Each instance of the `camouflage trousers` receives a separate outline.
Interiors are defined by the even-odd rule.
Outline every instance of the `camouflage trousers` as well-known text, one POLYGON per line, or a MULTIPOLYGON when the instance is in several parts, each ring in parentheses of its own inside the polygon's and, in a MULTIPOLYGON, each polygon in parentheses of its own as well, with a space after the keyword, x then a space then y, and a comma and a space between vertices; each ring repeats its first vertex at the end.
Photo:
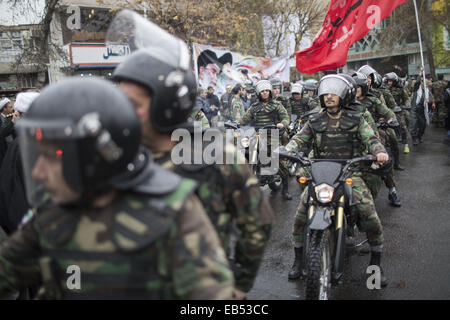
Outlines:
MULTIPOLYGON (((399 150, 398 141, 395 134, 394 129, 390 128, 386 130, 378 130, 379 136, 380 136, 380 140, 385 147, 389 145, 391 153, 390 151, 389 157, 397 157, 393 159, 394 163, 399 160, 399 150)), ((387 188, 393 188, 396 186, 394 178, 394 173, 392 168, 388 174, 382 177, 382 181, 383 180, 387 188)), ((371 186, 368 185, 369 188, 372 192, 371 186)))
POLYGON ((396 114, 396 117, 400 125, 400 132, 403 145, 404 144, 408 143, 409 126, 411 122, 410 121, 410 115, 409 111, 404 110, 401 112, 396 114))
POLYGON ((381 188, 382 183, 382 179, 380 176, 366 172, 364 172, 362 176, 362 178, 366 185, 368 189, 369 189, 373 199, 376 199, 379 192, 381 188))
MULTIPOLYGON (((353 175, 352 177, 353 181, 352 189, 356 204, 356 210, 358 217, 358 226, 361 231, 366 233, 369 244, 373 247, 382 246, 384 240, 381 222, 376 212, 374 202, 370 192, 368 188, 361 177, 353 175)), ((294 219, 293 232, 293 237, 294 245, 299 245, 303 244, 305 235, 305 227, 307 223, 307 216, 308 188, 305 188, 301 196, 301 200, 294 219)))
POLYGON ((432 120, 436 122, 443 122, 446 120, 447 116, 447 109, 444 103, 442 102, 437 102, 435 103, 436 107, 433 112, 433 116, 432 120))

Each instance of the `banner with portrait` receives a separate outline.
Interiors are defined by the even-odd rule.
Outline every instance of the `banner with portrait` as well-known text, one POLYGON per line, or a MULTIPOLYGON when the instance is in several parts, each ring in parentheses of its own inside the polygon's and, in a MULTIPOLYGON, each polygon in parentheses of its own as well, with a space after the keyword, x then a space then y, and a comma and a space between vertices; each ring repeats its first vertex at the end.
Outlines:
POLYGON ((262 79, 268 79, 277 78, 284 82, 290 82, 290 73, 289 58, 266 58, 250 56, 245 56, 241 54, 227 50, 226 48, 208 45, 204 45, 193 43, 193 55, 198 86, 206 89, 210 86, 215 87, 215 94, 220 95, 224 93, 227 85, 233 86, 238 83, 245 84, 253 84, 262 79))

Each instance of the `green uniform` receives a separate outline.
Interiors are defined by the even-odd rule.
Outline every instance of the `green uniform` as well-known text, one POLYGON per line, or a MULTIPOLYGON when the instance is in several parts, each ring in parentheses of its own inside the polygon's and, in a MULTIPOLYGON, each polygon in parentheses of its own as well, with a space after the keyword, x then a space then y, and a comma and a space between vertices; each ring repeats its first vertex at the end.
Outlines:
MULTIPOLYGON (((269 125, 275 125, 279 123, 283 124, 286 129, 290 123, 290 118, 286 110, 280 102, 272 100, 265 104, 259 101, 250 106, 246 113, 239 123, 242 126, 247 125, 250 121, 254 120, 254 126, 258 128, 263 127, 269 125)), ((289 172, 286 165, 285 161, 280 161, 279 166, 279 174, 282 179, 287 179, 289 176, 289 172)), ((268 134, 268 152, 271 153, 271 140, 268 134)))
MULTIPOLYGON (((364 181, 369 189, 372 195, 373 199, 377 199, 376 198, 381 188, 382 180, 380 176, 379 176, 366 171, 362 173, 362 177, 364 181)), ((367 109, 367 105, 362 103, 354 103, 350 105, 363 114, 363 118, 372 129, 379 140, 379 135, 376 123, 371 113, 367 109)), ((364 153, 368 153, 367 149, 366 152, 364 153)))
POLYGON ((52 205, 38 210, 37 215, 3 244, 0 250, 0 292, 3 296, 16 289, 42 282, 43 289, 40 293, 41 298, 62 299, 231 299, 233 289, 233 277, 218 238, 198 199, 192 195, 196 186, 192 180, 183 179, 176 189, 163 196, 151 196, 128 192, 119 192, 111 203, 102 209, 65 209, 52 205), (80 282, 78 287, 70 287, 72 271, 74 266, 79 268, 80 282))
POLYGON ((241 99, 237 97, 233 97, 232 100, 231 104, 232 116, 231 118, 233 122, 239 122, 245 114, 245 109, 243 103, 241 99))
POLYGON ((280 102, 286 110, 290 118, 292 111, 290 103, 290 99, 287 97, 282 95, 278 95, 274 100, 280 102))
POLYGON ((447 109, 444 102, 444 92, 446 88, 446 84, 443 80, 439 80, 432 83, 432 93, 435 99, 435 109, 433 113, 433 121, 438 122, 442 125, 443 125, 445 120, 447 117, 447 109))
MULTIPOLYGON (((389 90, 394 98, 395 101, 398 106, 410 106, 411 104, 411 100, 404 89, 405 88, 400 88, 392 86, 389 90)), ((402 110, 402 111, 397 118, 401 127, 403 143, 407 143, 407 139, 408 133, 409 132, 408 125, 410 122, 410 114, 407 110, 402 110)))
POLYGON ((310 111, 310 107, 308 103, 310 101, 306 98, 304 98, 297 100, 292 97, 289 100, 290 105, 292 114, 299 116, 302 115, 307 112, 310 111))
MULTIPOLYGON (((155 154, 155 161, 167 170, 174 171, 182 176, 188 177, 196 180, 199 184, 197 195, 201 201, 220 238, 223 245, 228 253, 231 249, 230 237, 232 230, 232 223, 235 222, 240 234, 236 245, 234 261, 231 261, 237 289, 247 292, 252 288, 269 236, 274 215, 272 208, 260 190, 257 178, 252 174, 249 166, 245 164, 226 164, 204 165, 174 165, 171 159, 171 152, 155 154)), ((232 158, 236 157, 236 150, 233 145, 227 144, 226 153, 232 153, 232 158)))
MULTIPOLYGON (((300 151, 303 145, 312 142, 315 157, 324 159, 329 158, 337 158, 348 159, 359 156, 363 150, 368 150, 372 154, 377 154, 385 151, 384 147, 376 137, 375 133, 363 118, 362 113, 344 109, 341 116, 338 120, 330 118, 325 110, 321 112, 310 120, 299 133, 294 136, 286 147, 286 149, 300 151)), ((383 236, 381 223, 377 215, 371 194, 361 177, 361 172, 354 172, 352 176, 353 182, 352 189, 357 203, 356 208, 359 218, 359 226, 361 230, 366 232, 369 244, 374 248, 381 248, 383 241, 383 236)), ((307 220, 306 214, 307 194, 308 189, 306 187, 303 192, 298 210, 294 221, 293 234, 294 243, 303 243, 304 237, 304 230, 307 220)))

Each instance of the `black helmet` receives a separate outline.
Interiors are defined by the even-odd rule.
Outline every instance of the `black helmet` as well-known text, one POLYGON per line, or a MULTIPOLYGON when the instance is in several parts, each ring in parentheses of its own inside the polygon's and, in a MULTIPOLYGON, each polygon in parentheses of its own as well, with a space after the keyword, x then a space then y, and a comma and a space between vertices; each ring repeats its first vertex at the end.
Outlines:
POLYGON ((34 101, 23 119, 17 122, 16 128, 18 132, 27 190, 30 204, 38 205, 43 198, 43 185, 39 182, 34 180, 32 176, 33 169, 40 156, 60 158, 62 162, 62 174, 65 181, 74 191, 81 194, 94 193, 110 187, 114 178, 124 173, 135 158, 138 152, 141 134, 140 122, 129 99, 109 82, 98 78, 71 78, 45 88, 39 96, 34 101), (49 155, 42 151, 43 145, 48 148, 50 144, 55 150, 49 155))
POLYGON ((352 85, 345 78, 338 75, 328 75, 323 77, 322 77, 319 83, 318 89, 318 93, 321 105, 324 109, 326 107, 323 96, 326 94, 334 94, 339 96, 340 100, 339 107, 341 108, 349 104, 351 98, 349 89, 352 85))
POLYGON ((357 86, 361 87, 362 95, 365 96, 367 95, 368 91, 368 83, 367 76, 364 74, 359 72, 355 72, 352 76, 352 77, 355 81, 357 85, 357 86))
POLYGON ((383 78, 384 81, 387 85, 387 81, 392 80, 393 82, 393 86, 398 86, 399 82, 399 78, 397 74, 395 72, 391 72, 386 74, 385 75, 383 78))
POLYGON ((123 10, 114 20, 109 28, 106 41, 108 48, 125 44, 129 46, 131 51, 136 50, 119 65, 114 72, 113 77, 114 81, 129 81, 137 83, 148 89, 151 95, 150 122, 155 129, 161 132, 170 132, 185 124, 195 104, 196 92, 196 83, 194 74, 190 67, 190 56, 186 44, 181 40, 171 35, 154 24, 129 10, 123 10))
POLYGON ((376 88, 374 89, 380 88, 383 82, 382 76, 378 73, 375 73, 374 75, 374 79, 372 81, 372 88, 376 88))
POLYGON ((313 79, 309 79, 305 81, 304 85, 304 89, 308 91, 314 91, 314 94, 317 94, 317 84, 318 84, 317 80, 313 79))
POLYGON ((350 101, 354 101, 356 98, 357 83, 356 82, 351 76, 345 73, 340 73, 337 75, 344 78, 348 81, 349 85, 349 97, 350 101))

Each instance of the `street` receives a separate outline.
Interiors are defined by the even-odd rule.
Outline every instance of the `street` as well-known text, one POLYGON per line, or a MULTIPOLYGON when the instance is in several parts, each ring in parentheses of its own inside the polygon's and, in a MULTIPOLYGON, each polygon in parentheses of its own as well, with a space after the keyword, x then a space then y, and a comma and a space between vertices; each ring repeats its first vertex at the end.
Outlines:
MULTIPOLYGON (((354 254, 347 259, 342 283, 332 288, 330 299, 392 300, 397 299, 450 299, 450 172, 449 147, 443 144, 444 130, 429 126, 423 143, 416 147, 411 146, 409 154, 401 154, 402 164, 406 167, 406 171, 396 171, 397 190, 402 203, 401 209, 389 206, 387 189, 384 184, 376 201, 376 207, 383 226, 385 241, 382 266, 389 281, 389 286, 381 290, 367 290, 365 272, 369 262, 369 254, 354 254)), ((296 180, 292 179, 290 187, 294 200, 285 202, 279 194, 270 196, 270 190, 266 191, 276 212, 276 218, 270 240, 254 286, 247 296, 251 300, 255 299, 286 300, 304 299, 304 280, 288 281, 288 273, 294 259, 294 254, 291 242, 292 223, 300 195, 296 180)), ((357 239, 365 240, 365 234, 358 234, 357 239)))

